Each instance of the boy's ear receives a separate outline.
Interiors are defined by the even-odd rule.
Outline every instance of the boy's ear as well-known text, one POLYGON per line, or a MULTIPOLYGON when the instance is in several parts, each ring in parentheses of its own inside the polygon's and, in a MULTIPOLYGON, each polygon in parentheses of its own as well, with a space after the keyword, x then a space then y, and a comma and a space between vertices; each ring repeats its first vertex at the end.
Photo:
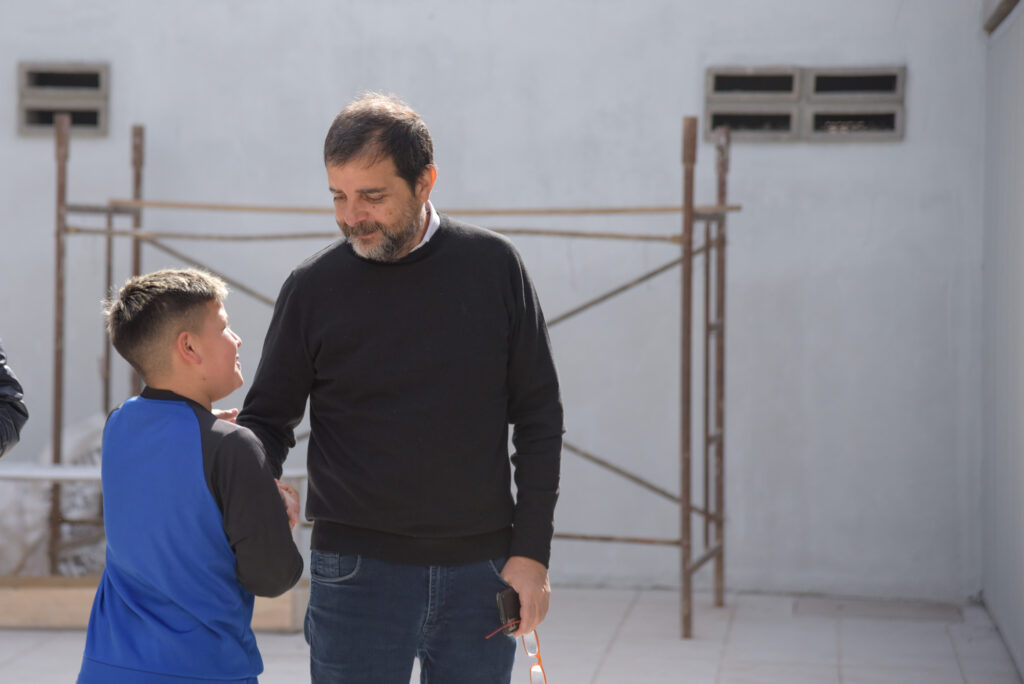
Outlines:
POLYGON ((201 363, 201 358, 197 344, 198 340, 194 334, 188 331, 180 332, 175 341, 174 354, 187 364, 197 364, 201 363))

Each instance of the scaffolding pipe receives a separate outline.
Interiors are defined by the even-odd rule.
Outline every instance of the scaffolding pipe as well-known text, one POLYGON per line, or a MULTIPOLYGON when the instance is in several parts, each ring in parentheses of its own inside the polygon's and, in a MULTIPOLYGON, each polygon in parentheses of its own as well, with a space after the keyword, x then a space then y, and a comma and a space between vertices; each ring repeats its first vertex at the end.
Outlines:
MULTIPOLYGON (((340 231, 323 231, 284 233, 242 234, 213 233, 208 231, 198 232, 172 231, 148 231, 140 228, 129 230, 104 229, 72 225, 67 225, 67 231, 71 234, 81 234, 127 236, 139 241, 150 241, 156 239, 178 239, 196 241, 261 241, 311 239, 322 239, 333 240, 340 237, 340 231)), ((505 228, 493 228, 494 232, 510 235, 523 235, 593 239, 605 239, 678 243, 679 235, 638 234, 547 229, 505 228)))
MULTIPOLYGON (((104 352, 101 371, 103 388, 102 405, 102 412, 105 416, 110 412, 112 399, 111 394, 111 372, 112 362, 111 343, 104 326, 103 345, 104 352)), ((113 295, 113 229, 114 215, 113 211, 107 211, 106 220, 107 233, 105 237, 105 286, 104 299, 113 295)))
MULTIPOLYGON (((60 113, 54 117, 56 157, 56 200, 55 291, 54 374, 51 441, 52 445, 51 464, 58 465, 62 464, 62 434, 63 416, 65 289, 67 168, 69 155, 69 144, 71 120, 70 114, 60 113)), ((49 519, 48 557, 51 575, 57 573, 60 542, 61 510, 61 485, 55 481, 51 486, 51 497, 49 519)))
MULTIPOLYGON (((455 216, 549 216, 639 214, 666 214, 681 213, 680 205, 668 206, 599 207, 581 208, 508 208, 486 209, 442 209, 444 214, 455 216)), ((137 198, 132 200, 118 199, 111 199, 109 203, 118 208, 138 210, 146 208, 203 211, 249 212, 256 213, 333 214, 334 209, 327 207, 310 207, 215 203, 180 202, 176 201, 152 200, 143 201, 137 198)), ((695 212, 699 214, 739 211, 740 205, 720 206, 694 206, 695 212)))
MULTIPOLYGON (((132 127, 131 137, 132 141, 131 161, 132 165, 132 199, 138 203, 142 198, 142 178, 144 158, 144 127, 137 124, 132 127)), ((134 240, 132 246, 132 276, 141 275, 141 244, 138 240, 134 240)), ((135 210, 132 215, 132 228, 137 231, 141 229, 141 210, 135 210)))
MULTIPOLYGON (((142 201, 142 191, 144 156, 144 128, 141 124, 132 125, 132 197, 134 201, 142 201)), ((137 276, 141 274, 141 242, 137 239, 132 240, 132 276, 137 276)), ((142 379, 134 369, 131 373, 130 388, 130 394, 136 395, 142 392, 142 379)), ((132 226, 134 231, 140 231, 142 226, 142 213, 140 208, 132 214, 132 226)))
POLYGON ((683 638, 690 638, 692 634, 692 576, 690 570, 692 540, 690 523, 691 495, 691 410, 692 284, 693 276, 692 272, 694 169, 696 161, 697 122, 695 117, 684 117, 682 160, 684 173, 683 187, 682 248, 681 307, 682 319, 681 364, 681 400, 680 487, 682 503, 680 511, 681 541, 681 626, 683 638))
POLYGON ((563 440, 563 448, 585 459, 614 473, 671 501, 676 504, 680 504, 680 498, 670 492, 648 482, 642 478, 631 473, 574 445, 563 440))
MULTIPOLYGON (((721 550, 715 557, 714 572, 714 606, 724 606, 725 563, 724 557, 725 495, 724 471, 725 399, 725 361, 726 313, 725 309, 726 293, 726 217, 724 213, 719 219, 715 251, 717 257, 716 274, 717 283, 715 316, 717 324, 715 354, 715 436, 715 510, 719 513, 715 523, 715 545, 721 550)), ((716 201, 720 204, 725 204, 727 195, 727 178, 729 166, 730 132, 728 128, 720 127, 715 129, 717 190, 716 201)))
POLYGON ((663 539, 601 535, 594 535, 567 533, 555 533, 554 537, 560 539, 583 541, 645 544, 656 545, 679 546, 679 539, 663 539))
POLYGON ((675 267, 680 263, 682 259, 676 259, 625 284, 607 292, 573 309, 554 318, 547 322, 547 327, 550 328, 611 298, 641 284, 654 277, 675 267))
POLYGON ((723 547, 719 545, 713 547, 708 549, 699 557, 691 562, 691 570, 695 572, 707 562, 713 558, 717 559, 722 557, 723 547))
POLYGON ((274 306, 275 300, 258 292, 238 281, 162 243, 151 239, 150 244, 154 247, 174 257, 191 264, 208 272, 220 278, 233 288, 248 295, 253 298, 271 307, 274 306))
MULTIPOLYGON (((726 204, 729 137, 727 128, 714 130, 717 155, 717 205, 696 208, 693 203, 697 137, 697 118, 685 117, 683 124, 682 159, 684 169, 682 206, 573 209, 465 210, 444 212, 452 214, 509 215, 540 215, 652 213, 682 213, 682 223, 679 235, 637 235, 542 229, 496 229, 510 234, 659 241, 680 244, 682 256, 597 297, 547 322, 552 327, 681 264, 681 302, 680 497, 567 442, 564 448, 680 505, 680 538, 676 539, 557 533, 558 539, 679 546, 681 558, 681 628, 683 639, 692 637, 692 582, 694 573, 709 560, 715 559, 715 606, 724 604, 724 461, 725 216, 741 207, 726 204), (694 505, 691 487, 692 449, 693 259, 699 255, 705 256, 704 319, 704 505, 694 505), (703 554, 693 560, 692 515, 702 515, 705 533, 703 554), (694 223, 705 220, 704 245, 693 247, 694 223), (708 548, 708 525, 714 528, 714 545, 708 548), (714 470, 714 496, 710 498, 709 473, 714 470), (714 467, 709 464, 713 446, 714 467)), ((330 209, 142 201, 143 127, 136 125, 132 131, 133 200, 113 200, 107 205, 69 205, 66 200, 70 117, 58 114, 55 121, 57 168, 57 227, 55 324, 54 465, 62 463, 61 436, 64 371, 65 249, 67 235, 76 233, 106 236, 107 296, 112 290, 113 237, 126 236, 132 239, 132 275, 141 273, 141 246, 144 241, 168 254, 212 271, 197 261, 159 241, 163 238, 206 240, 258 240, 338 237, 336 232, 259 235, 225 235, 143 231, 141 209, 149 208, 330 214, 330 209), (106 214, 106 229, 69 226, 66 214, 73 212, 106 214), (114 216, 132 215, 132 230, 116 230, 114 216)), ((50 553, 51 573, 56 574, 63 522, 60 483, 66 477, 62 474, 47 474, 52 484, 50 553)), ((105 410, 110 406, 110 350, 107 344, 103 370, 105 410)), ((272 306, 273 300, 219 273, 234 288, 272 306)), ((82 524, 100 524, 99 518, 73 521, 82 524)), ((135 394, 141 389, 137 376, 133 376, 135 394)))
MULTIPOLYGON (((703 447, 702 451, 703 459, 702 475, 703 485, 703 503, 708 507, 710 499, 709 447, 710 421, 709 415, 710 369, 709 365, 706 361, 703 365, 703 447)), ((710 251, 705 256, 703 263, 704 285, 703 297, 704 301, 703 313, 704 319, 704 332, 703 349, 705 361, 707 357, 712 332, 710 324, 711 296, 711 266, 710 251)), ((708 548, 710 539, 710 520, 705 516, 703 523, 703 546, 708 548)), ((704 221, 704 246, 711 245, 711 221, 704 221)))

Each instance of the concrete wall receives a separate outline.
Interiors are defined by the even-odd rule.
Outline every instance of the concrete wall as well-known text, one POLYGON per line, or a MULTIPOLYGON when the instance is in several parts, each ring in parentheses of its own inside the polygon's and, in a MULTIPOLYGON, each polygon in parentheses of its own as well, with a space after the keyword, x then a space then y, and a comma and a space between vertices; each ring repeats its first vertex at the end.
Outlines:
POLYGON ((1019 6, 989 40, 987 89, 984 272, 984 419, 985 453, 983 476, 983 588, 985 601, 1019 667, 1024 666, 1024 540, 1020 534, 1024 526, 1024 435, 1020 428, 1024 407, 1024 321, 1022 310, 1024 259, 1024 198, 1019 191, 1024 183, 1024 137, 1019 126, 1024 114, 1024 13, 1019 6))
MULTIPOLYGON (((112 70, 111 136, 73 143, 70 196, 83 202, 128 194, 128 130, 135 121, 147 125, 146 193, 153 198, 329 205, 319 154, 323 133, 335 112, 362 88, 398 92, 420 111, 434 132, 440 175, 434 198, 440 207, 663 205, 680 201, 679 141, 682 116, 702 113, 704 69, 711 65, 907 65, 906 139, 896 144, 745 144, 734 147, 730 196, 745 208, 730 224, 728 371, 728 581, 732 588, 960 599, 980 588, 980 287, 985 47, 976 6, 956 0, 864 0, 676 1, 534 0, 517 3, 436 2, 249 4, 242 15, 231 2, 187 2, 143 6, 124 0, 88 4, 53 0, 8 8, 0 36, 0 92, 13 93, 17 60, 107 60, 112 70)), ((678 273, 671 273, 552 331, 564 386, 569 439, 671 489, 678 489, 678 273)), ((13 102, 0 109, 0 145, 8 162, 0 167, 4 336, 29 392, 34 415, 18 458, 33 458, 46 444, 51 383, 53 143, 14 137, 13 102)), ((523 238, 518 240, 550 317, 675 257, 663 246, 523 238)), ((565 531, 675 537, 679 519, 674 507, 567 454, 557 526, 565 531)), ((70 247, 68 421, 79 421, 97 410, 101 242, 77 237, 70 247)), ((558 542, 554 551, 555 581, 669 586, 679 581, 675 550, 558 542)), ((289 268, 319 244, 227 247, 181 243, 205 261, 273 295, 289 268)), ((331 229, 331 219, 149 212, 147 226, 201 230, 331 229)), ((249 374, 254 370, 269 312, 236 293, 228 303, 249 374)), ((534 225, 650 232, 678 231, 678 217, 535 221, 534 225)), ((699 151, 698 202, 713 198, 712 149, 699 151)), ((174 262, 149 250, 146 269, 174 262)))

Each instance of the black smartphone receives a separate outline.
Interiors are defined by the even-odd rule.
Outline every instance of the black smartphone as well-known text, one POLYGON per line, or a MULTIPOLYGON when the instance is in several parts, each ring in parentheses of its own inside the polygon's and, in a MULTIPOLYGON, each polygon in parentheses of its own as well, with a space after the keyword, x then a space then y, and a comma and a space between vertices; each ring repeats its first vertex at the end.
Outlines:
POLYGON ((506 625, 502 631, 507 635, 512 635, 518 627, 518 623, 509 625, 509 623, 520 620, 520 601, 517 593, 513 588, 509 588, 496 595, 500 621, 502 625, 506 625))

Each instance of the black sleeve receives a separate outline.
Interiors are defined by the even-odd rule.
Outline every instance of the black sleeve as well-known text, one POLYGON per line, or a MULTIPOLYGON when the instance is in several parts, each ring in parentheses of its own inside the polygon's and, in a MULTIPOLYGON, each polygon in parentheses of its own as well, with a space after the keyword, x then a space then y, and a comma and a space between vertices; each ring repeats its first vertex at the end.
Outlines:
POLYGON ((6 454, 19 441, 21 430, 28 418, 28 412, 23 400, 23 390, 13 371, 7 364, 6 354, 0 343, 0 456, 6 454))
POLYGON ((272 471, 276 477, 280 477, 288 450, 295 446, 294 429, 301 422, 314 377, 313 363, 305 336, 308 331, 300 310, 301 297, 295 292, 295 276, 290 276, 283 285, 278 297, 262 350, 261 359, 251 386, 236 422, 252 430, 264 446, 272 471))
POLYGON ((558 381, 543 313, 527 273, 517 258, 512 278, 513 302, 513 323, 509 340, 508 383, 508 418, 513 427, 515 479, 517 487, 517 497, 510 554, 528 557, 548 566, 553 528, 554 511, 559 491, 559 479, 563 426, 563 414, 558 381))
POLYGON ((289 529, 287 514, 266 458, 257 438, 248 430, 235 428, 222 436, 208 456, 207 483, 222 513, 226 535, 236 557, 236 575, 242 586, 255 595, 275 597, 285 592, 299 580, 304 564, 289 529))

